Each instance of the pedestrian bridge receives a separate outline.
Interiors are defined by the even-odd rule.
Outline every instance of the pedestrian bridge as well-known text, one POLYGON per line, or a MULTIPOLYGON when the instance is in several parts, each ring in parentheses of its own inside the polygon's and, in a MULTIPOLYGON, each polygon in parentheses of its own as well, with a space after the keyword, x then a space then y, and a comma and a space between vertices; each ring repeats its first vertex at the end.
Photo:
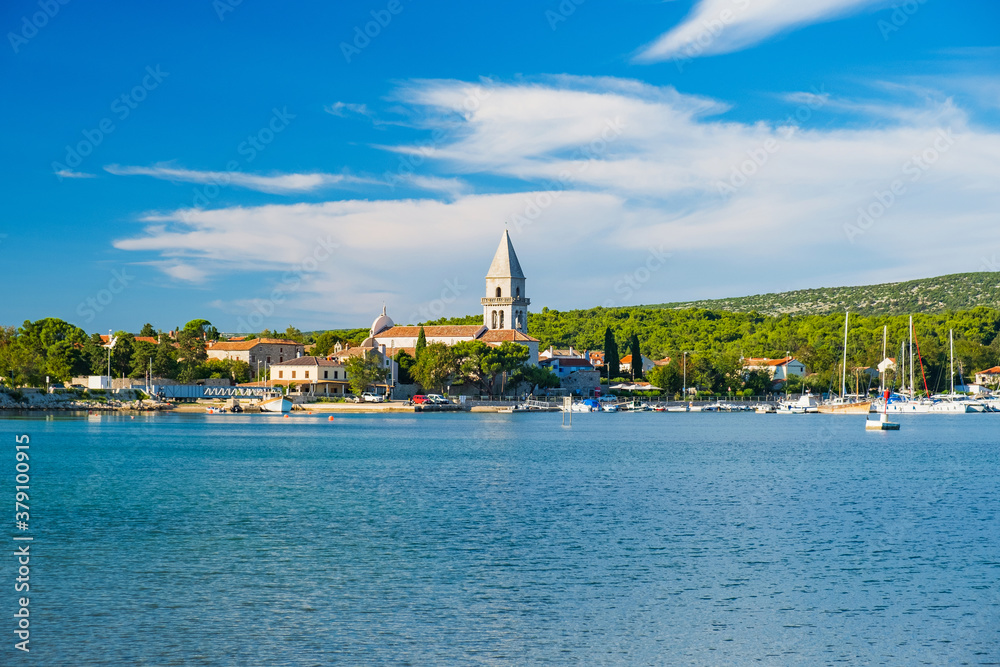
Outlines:
POLYGON ((194 385, 163 385, 151 387, 153 395, 162 396, 169 399, 226 398, 259 398, 275 393, 275 389, 267 387, 214 386, 194 385))

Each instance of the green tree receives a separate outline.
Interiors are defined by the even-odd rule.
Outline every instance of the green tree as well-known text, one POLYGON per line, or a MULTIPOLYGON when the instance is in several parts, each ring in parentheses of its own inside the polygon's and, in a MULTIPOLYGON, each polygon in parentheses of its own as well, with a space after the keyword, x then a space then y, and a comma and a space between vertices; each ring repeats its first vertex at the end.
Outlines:
POLYGON ((113 334, 114 345, 110 348, 111 352, 111 377, 120 377, 124 375, 129 375, 132 371, 132 362, 134 350, 135 337, 130 333, 122 331, 118 331, 113 334))
POLYGON ((305 343, 305 337, 301 331, 297 328, 291 325, 290 324, 283 335, 283 338, 295 341, 301 343, 305 343))
POLYGON ((609 378, 617 378, 620 374, 620 360, 617 342, 610 326, 605 329, 604 346, 604 357, 606 370, 609 378))
POLYGON ((178 343, 177 356, 178 366, 177 379, 184 384, 200 378, 199 367, 208 359, 204 341, 202 339, 198 328, 186 328, 178 334, 178 343))
POLYGON ((629 349, 632 360, 631 365, 631 374, 633 381, 637 378, 641 379, 643 374, 642 361, 639 339, 637 333, 632 333, 629 340, 629 349))
POLYGON ((648 381, 653 385, 661 388, 665 392, 669 394, 674 394, 682 391, 682 369, 676 360, 671 360, 668 364, 654 366, 647 375, 648 381))
POLYGON ((455 357, 451 349, 443 343, 436 342, 427 345, 414 365, 411 370, 411 374, 424 390, 429 392, 440 391, 458 371, 455 357))
POLYGON ((383 365, 380 355, 373 351, 365 351, 360 355, 348 357, 344 363, 345 370, 352 392, 357 396, 367 390, 369 386, 385 381, 387 374, 387 370, 383 365))
POLYGON ((519 390, 534 391, 535 386, 541 389, 556 388, 560 386, 560 380, 558 376, 548 368, 525 364, 513 372, 510 377, 509 386, 519 390))
POLYGON ((511 373, 522 367, 530 356, 530 352, 525 346, 509 341, 503 343, 499 346, 492 346, 477 340, 459 342, 451 348, 457 370, 456 383, 470 383, 477 387, 481 393, 492 396, 496 388, 497 379, 504 373, 511 373))
POLYGON ((151 323, 145 323, 142 328, 139 334, 140 337, 157 337, 157 332, 151 323))
POLYGON ((135 378, 142 378, 146 375, 152 360, 157 354, 157 344, 135 340, 132 345, 132 354, 130 362, 131 370, 128 377, 135 378))
POLYGON ((195 319, 187 323, 184 327, 181 333, 186 333, 197 336, 203 340, 218 340, 220 335, 217 329, 213 326, 211 322, 205 319, 195 319))
POLYGON ((173 341, 165 334, 161 334, 159 338, 159 343, 156 347, 152 365, 153 376, 163 378, 176 379, 178 372, 178 366, 175 348, 173 346, 173 341))
POLYGON ((343 342, 344 338, 335 331, 327 331, 316 336, 313 351, 312 353, 317 356, 326 356, 330 354, 338 342, 343 342))
POLYGON ((427 343, 424 328, 422 325, 419 330, 417 340, 415 346, 415 360, 419 362, 423 353, 427 346, 427 343))
POLYGON ((414 380, 411 373, 413 365, 417 362, 415 359, 403 350, 400 350, 394 358, 399 368, 399 373, 398 380, 400 384, 413 384, 414 380))

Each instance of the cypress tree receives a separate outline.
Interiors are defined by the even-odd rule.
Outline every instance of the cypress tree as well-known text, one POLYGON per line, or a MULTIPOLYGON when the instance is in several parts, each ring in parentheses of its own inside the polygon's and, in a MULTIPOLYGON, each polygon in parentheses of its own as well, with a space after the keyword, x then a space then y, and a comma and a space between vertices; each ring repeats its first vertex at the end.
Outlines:
POLYGON ((637 377, 642 378, 642 356, 641 356, 639 340, 637 334, 633 333, 630 338, 629 343, 629 351, 632 359, 631 366, 632 378, 634 381, 637 377))
POLYGON ((423 352, 427 346, 424 328, 421 325, 415 346, 415 361, 419 361, 421 357, 423 352))
POLYGON ((606 327, 604 350, 605 358, 605 364, 609 377, 609 385, 610 380, 620 375, 620 361, 617 343, 610 327, 606 327))

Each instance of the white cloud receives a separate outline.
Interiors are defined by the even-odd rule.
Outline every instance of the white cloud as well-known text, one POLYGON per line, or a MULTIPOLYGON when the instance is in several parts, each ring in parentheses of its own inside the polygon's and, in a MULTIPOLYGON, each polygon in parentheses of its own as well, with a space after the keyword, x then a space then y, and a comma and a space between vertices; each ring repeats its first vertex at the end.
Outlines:
POLYGON ((333 104, 325 106, 324 109, 327 113, 340 117, 346 117, 350 114, 354 114, 369 117, 373 115, 370 109, 364 104, 347 103, 339 101, 333 104))
POLYGON ((97 175, 83 172, 77 172, 70 169, 62 169, 55 172, 55 174, 60 180, 64 178, 80 179, 95 178, 97 175))
POLYGON ((885 0, 701 0, 685 20, 642 49, 635 59, 640 62, 656 62, 670 59, 685 60, 702 56, 729 53, 749 47, 775 35, 791 29, 831 20, 860 10, 865 7, 890 4, 885 0))
POLYGON ((165 165, 158 165, 151 167, 113 165, 103 167, 108 172, 115 175, 126 176, 141 175, 174 182, 211 183, 223 186, 229 185, 268 193, 285 194, 311 192, 325 187, 372 182, 359 177, 343 174, 314 173, 294 174, 260 175, 234 171, 230 172, 202 171, 178 168, 165 165))
MULTIPOLYGON (((455 129, 453 117, 467 97, 462 82, 428 82, 405 93, 410 104, 433 131, 435 122, 448 123, 451 131, 427 160, 427 186, 457 178, 439 174, 484 175, 515 184, 499 195, 449 191, 449 202, 428 198, 386 201, 348 200, 321 203, 172 211, 146 216, 144 233, 114 243, 120 249, 177 258, 211 276, 253 270, 274 272, 257 290, 260 300, 293 276, 295 287, 280 304, 270 306, 283 327, 292 318, 306 326, 335 326, 367 321, 385 300, 399 320, 440 298, 446 280, 457 280, 467 287, 442 315, 477 313, 483 275, 506 219, 528 277, 533 308, 651 303, 732 294, 706 291, 706 285, 745 284, 744 293, 895 277, 901 279, 978 269, 981 255, 1000 251, 1000 231, 994 219, 1000 200, 995 184, 1000 178, 1000 134, 969 123, 964 112, 948 100, 917 108, 881 104, 878 127, 829 129, 732 122, 716 117, 723 104, 623 80, 561 78, 544 83, 495 86, 476 108, 463 110, 464 123, 455 129), (644 267, 652 251, 673 253, 667 264, 650 273, 644 267), (859 222, 859 209, 874 211, 871 223, 859 222)), ((815 105, 851 102, 794 94, 788 100, 815 105)))
POLYGON ((180 281, 194 283, 200 283, 204 281, 208 275, 206 271, 190 264, 180 262, 172 263, 160 263, 159 268, 170 277, 180 281))

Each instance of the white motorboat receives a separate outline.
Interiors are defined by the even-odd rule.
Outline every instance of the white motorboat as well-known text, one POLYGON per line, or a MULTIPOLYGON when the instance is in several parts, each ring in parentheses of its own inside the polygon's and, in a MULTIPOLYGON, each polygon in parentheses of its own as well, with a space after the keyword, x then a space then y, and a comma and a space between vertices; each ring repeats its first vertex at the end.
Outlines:
POLYGON ((291 411, 292 405, 292 401, 284 396, 277 396, 272 398, 261 401, 258 406, 262 412, 287 413, 291 411))
POLYGON ((814 398, 808 391, 802 395, 794 402, 788 401, 780 403, 775 412, 787 414, 795 414, 818 413, 819 407, 814 398))

